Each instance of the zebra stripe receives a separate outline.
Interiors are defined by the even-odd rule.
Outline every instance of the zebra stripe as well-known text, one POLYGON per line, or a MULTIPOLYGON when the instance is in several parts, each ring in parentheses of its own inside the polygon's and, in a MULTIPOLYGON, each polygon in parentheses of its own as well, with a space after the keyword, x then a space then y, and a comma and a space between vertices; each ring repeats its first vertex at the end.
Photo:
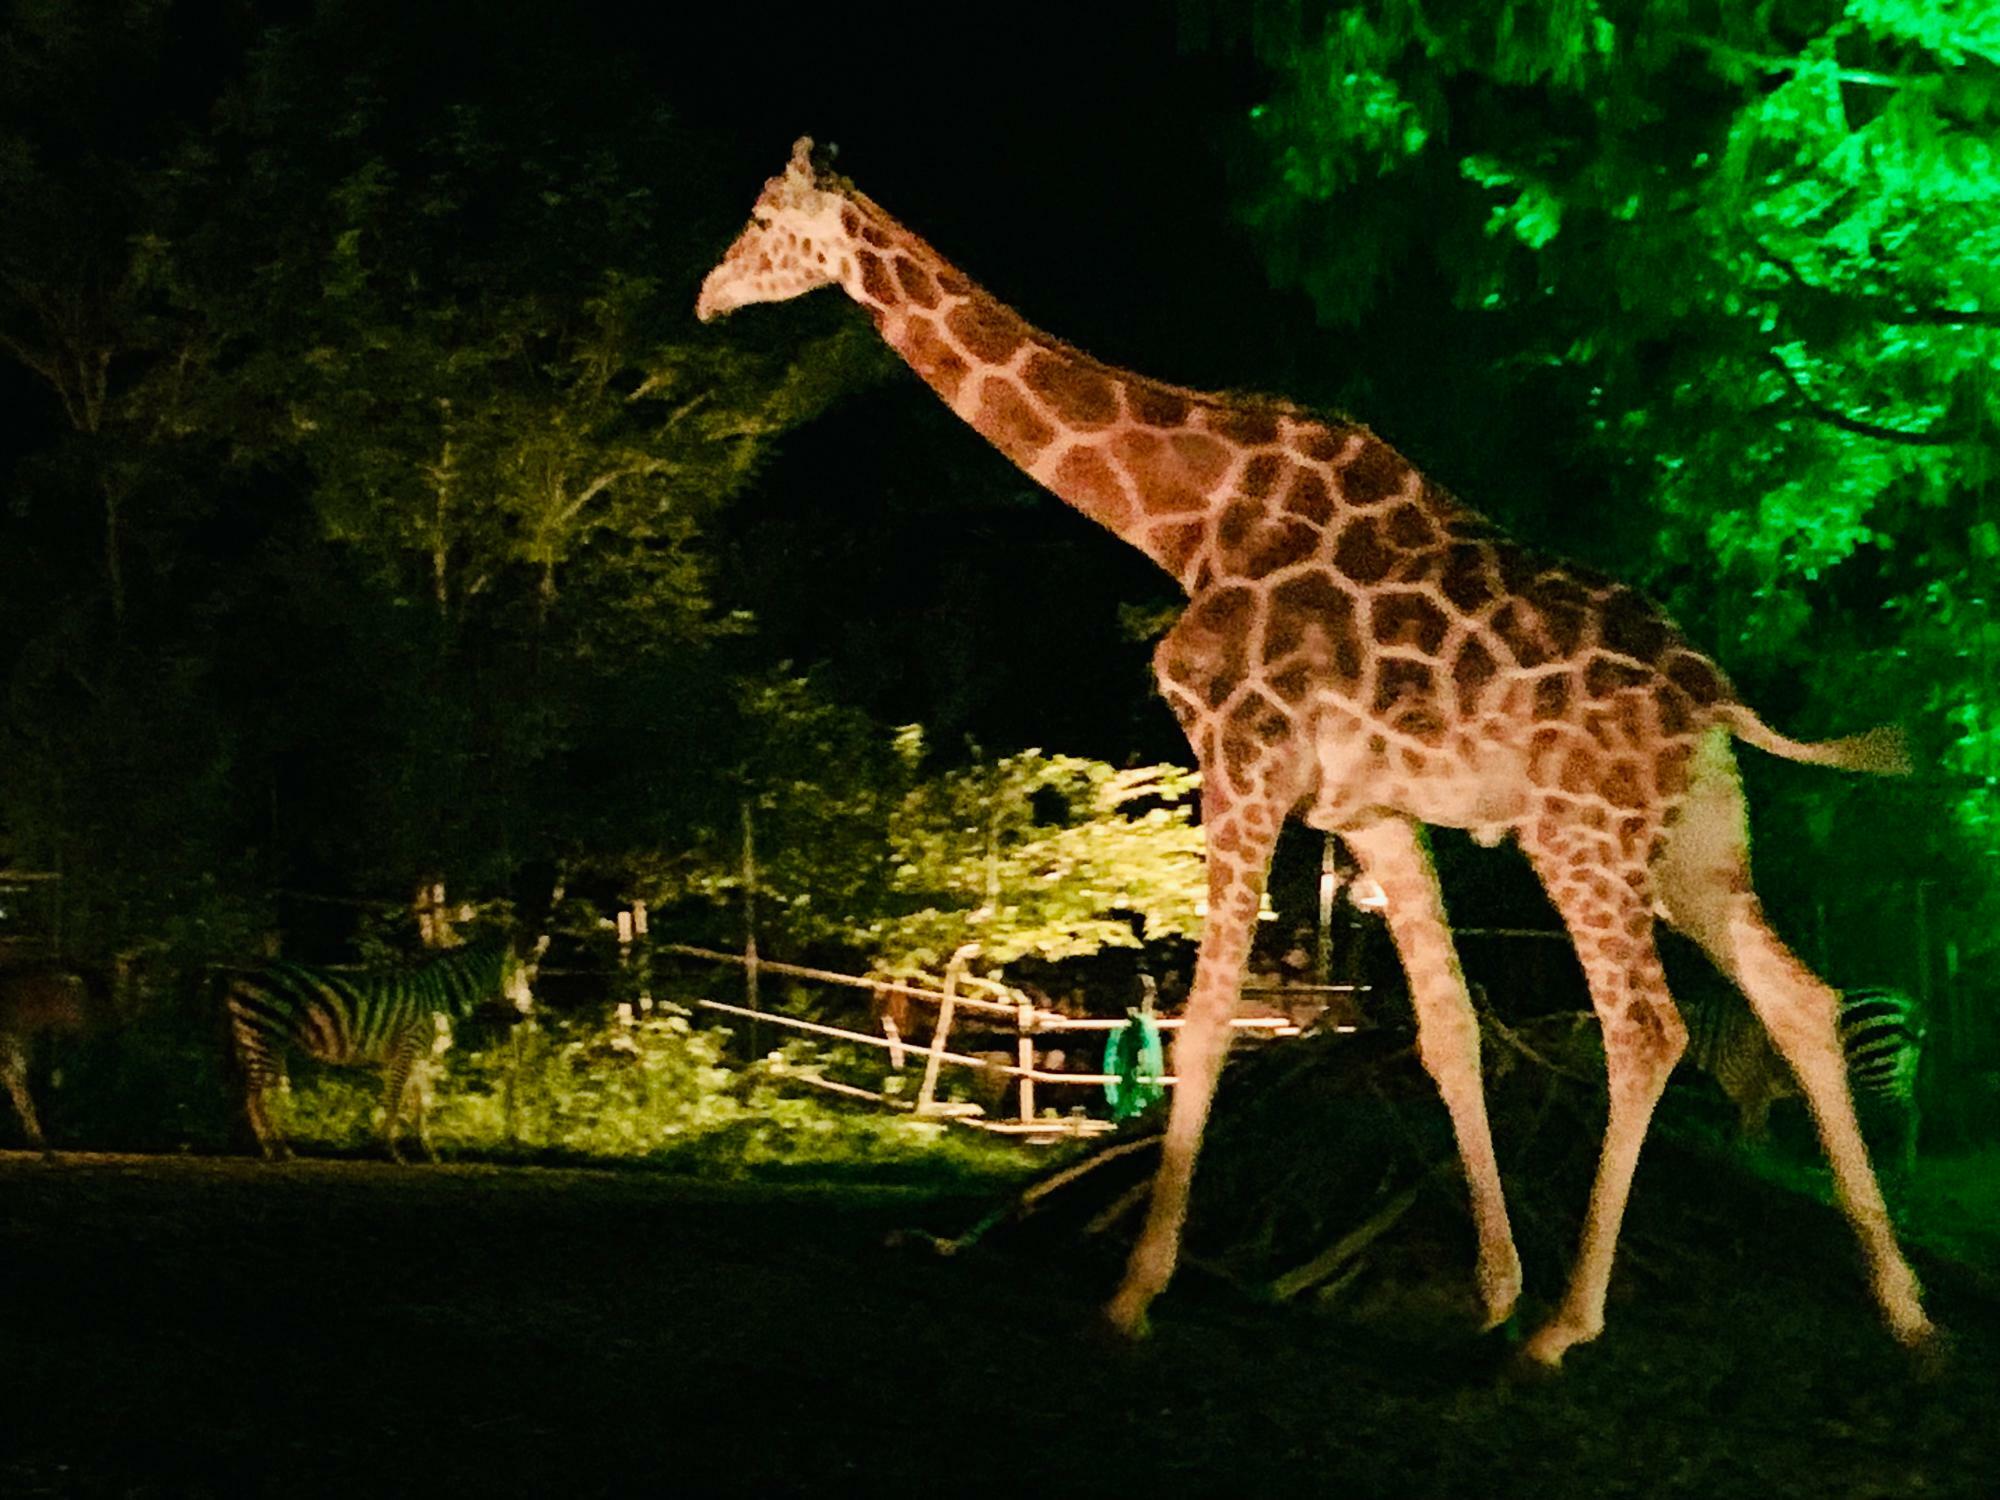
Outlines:
MULTIPOLYGON (((266 1158, 281 1159, 292 1152, 269 1116, 265 1095, 283 1074, 286 1053, 293 1049, 326 1064, 381 1067, 385 1083, 384 1143, 393 1159, 402 1160, 396 1136, 401 1109, 416 1064, 432 1047, 440 1023, 463 1019, 481 1006, 525 997, 520 961, 507 944, 482 943, 446 953, 414 970, 364 976, 278 961, 225 975, 222 992, 249 1123, 266 1158)), ((427 1156, 436 1159, 425 1127, 423 1089, 418 1087, 413 1112, 419 1140, 427 1156)))
MULTIPOLYGON (((1924 1019, 1913 996, 1885 987, 1859 987, 1841 993, 1838 1026, 1851 1089, 1858 1105, 1871 1101, 1894 1109, 1901 1120, 1905 1163, 1914 1160, 1918 1115, 1916 1084, 1925 1033, 1924 1019)), ((1739 1109, 1743 1134, 1755 1138, 1765 1134, 1770 1106, 1778 1100, 1799 1096, 1794 1075, 1752 1011, 1735 996, 1685 1004, 1681 1010, 1689 1031, 1688 1059, 1713 1077, 1739 1109)))

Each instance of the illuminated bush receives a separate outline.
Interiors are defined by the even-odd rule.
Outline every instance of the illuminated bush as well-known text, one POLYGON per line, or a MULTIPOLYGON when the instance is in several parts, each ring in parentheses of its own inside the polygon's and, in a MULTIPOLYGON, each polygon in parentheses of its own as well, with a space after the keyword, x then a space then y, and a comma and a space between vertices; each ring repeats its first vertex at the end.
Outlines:
MULTIPOLYGON (((793 1164, 878 1169, 886 1165, 979 1168, 1013 1163, 1005 1147, 956 1134, 937 1122, 831 1106, 785 1082, 786 1075, 812 1071, 820 1063, 816 1051, 798 1043, 744 1069, 724 1064, 725 1032, 694 1028, 679 1014, 655 1014, 627 1024, 558 1019, 527 1023, 487 1045, 457 1045, 445 1053, 433 1086, 429 1128, 440 1153, 540 1159, 638 1161, 710 1171, 736 1171, 793 1164)), ((275 1099, 283 1128, 303 1150, 373 1152, 381 1129, 381 1085, 374 1073, 293 1066, 294 1086, 275 1099)))

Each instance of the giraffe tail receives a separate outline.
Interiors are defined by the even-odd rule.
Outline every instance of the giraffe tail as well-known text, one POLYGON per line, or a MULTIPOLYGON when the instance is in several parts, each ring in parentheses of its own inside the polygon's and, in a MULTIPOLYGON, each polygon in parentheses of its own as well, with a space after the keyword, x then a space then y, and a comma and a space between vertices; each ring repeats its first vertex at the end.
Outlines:
POLYGON ((1791 760, 1877 774, 1908 775, 1912 767, 1902 730, 1892 726, 1883 726, 1857 735, 1817 742, 1798 741, 1775 732, 1746 706, 1732 704, 1720 709, 1719 718, 1740 739, 1768 753, 1791 760))

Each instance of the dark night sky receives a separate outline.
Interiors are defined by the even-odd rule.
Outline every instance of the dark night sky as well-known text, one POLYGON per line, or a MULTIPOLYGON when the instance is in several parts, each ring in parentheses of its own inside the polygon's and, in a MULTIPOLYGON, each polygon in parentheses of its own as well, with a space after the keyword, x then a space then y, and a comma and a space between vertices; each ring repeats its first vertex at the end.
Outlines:
MULTIPOLYGON (((947 28, 917 10, 875 9, 868 21, 816 11, 762 28, 754 46, 728 27, 713 41, 670 28, 623 39, 658 64, 664 95, 690 124, 713 130, 730 163, 720 172, 733 224, 800 133, 839 144, 841 166, 873 197, 1032 321, 1103 358, 1197 386, 1285 387, 1311 316, 1295 299, 1270 292, 1253 246, 1229 218, 1229 193, 1214 128, 1255 101, 1255 75, 1223 58, 1179 53, 1173 6, 1120 4, 973 10, 947 28)), ((1150 698, 1146 644, 1118 637, 1119 603, 1171 601, 1173 588, 1143 559, 1036 489, 902 373, 788 442, 784 457, 732 520, 745 600, 766 617, 767 642, 788 657, 827 664, 837 685, 888 718, 923 718, 1000 750, 1028 744, 1109 756, 1186 754, 1169 719, 1150 698), (788 619, 771 605, 806 589, 829 613, 788 619)), ((802 310, 777 307, 738 315, 771 325, 800 324, 802 310)))
MULTIPOLYGON (((1304 298, 1270 288, 1255 244, 1231 216, 1232 194, 1220 144, 1264 90, 1247 59, 1179 50, 1174 0, 1021 0, 1004 8, 894 5, 715 7, 446 0, 416 23, 398 6, 383 5, 383 34, 398 37, 409 86, 483 95, 546 48, 606 57, 644 81, 708 150, 687 214, 715 227, 718 256, 798 134, 839 145, 841 166, 863 189, 1032 322, 1104 359, 1195 387, 1264 389, 1325 402, 1355 368, 1389 384, 1410 378, 1351 350, 1353 334, 1318 327, 1304 298)), ((831 691, 891 722, 924 721, 947 754, 971 739, 993 754, 1030 746, 1115 760, 1189 758, 1184 742, 1151 688, 1148 643, 1120 633, 1120 605, 1171 605, 1176 591, 1145 559, 1032 485, 902 370, 787 439, 775 464, 715 523, 721 605, 753 609, 763 623, 742 665, 815 667, 831 691)), ((306 6, 179 8, 178 66, 129 95, 135 121, 202 110, 259 24, 306 6)), ((753 308, 737 315, 728 333, 782 349, 854 311, 829 290, 814 300, 833 306, 753 308)), ((1371 408, 1358 413, 1427 465, 1426 437, 1371 408)), ((667 279, 686 274, 690 339, 697 267, 662 266, 667 279)), ((1437 307, 1419 266, 1401 295, 1437 307)), ((1450 393, 1400 406, 1406 417, 1452 406, 1450 393)))

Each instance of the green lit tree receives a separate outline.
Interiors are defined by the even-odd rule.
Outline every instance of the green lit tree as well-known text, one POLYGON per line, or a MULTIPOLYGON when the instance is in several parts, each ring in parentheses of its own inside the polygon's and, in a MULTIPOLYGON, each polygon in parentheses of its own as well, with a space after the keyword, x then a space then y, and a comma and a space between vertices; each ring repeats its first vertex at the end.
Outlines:
MULTIPOLYGON (((1756 697, 1811 734, 1877 718, 1906 722, 1934 770, 1915 791, 1852 797, 1847 782, 1794 793, 1793 824, 1851 840, 1841 862, 1887 879, 1987 866, 2000 852, 2000 710, 1995 684, 2000 545, 1992 499, 2000 274, 2000 12, 1892 0, 1818 0, 1780 7, 1696 7, 1643 0, 1454 0, 1321 8, 1274 0, 1244 9, 1187 1, 1183 13, 1193 45, 1250 48, 1269 66, 1269 90, 1236 134, 1244 218, 1262 241, 1275 282, 1303 289, 1366 369, 1328 385, 1470 499, 1528 536, 1650 582, 1756 697), (1478 355, 1486 373, 1440 384, 1437 347, 1478 355)), ((1997 930, 1986 881, 1964 881, 1964 934, 1981 945, 1997 930)))

